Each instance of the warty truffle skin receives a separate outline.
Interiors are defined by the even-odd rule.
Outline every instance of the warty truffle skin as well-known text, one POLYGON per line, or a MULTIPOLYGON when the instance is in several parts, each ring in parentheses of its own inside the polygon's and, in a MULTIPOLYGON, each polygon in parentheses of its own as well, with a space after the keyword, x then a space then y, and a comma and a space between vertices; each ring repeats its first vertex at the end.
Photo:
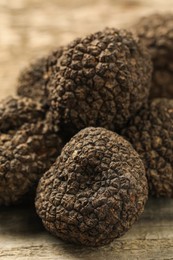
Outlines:
POLYGON ((46 87, 47 79, 48 81, 47 64, 47 59, 43 57, 38 59, 33 63, 32 63, 20 73, 18 80, 17 87, 17 94, 20 96, 32 98, 44 103, 47 103, 46 87))
POLYGON ((5 133, 0 134, 0 205, 8 205, 16 203, 20 201, 23 197, 38 181, 44 172, 48 170, 59 154, 62 146, 61 140, 55 133, 51 133, 45 126, 45 120, 34 123, 25 123, 21 128, 16 131, 12 130, 5 133))
POLYGON ((3 101, 0 106, 0 206, 5 205, 9 205, 21 201, 26 193, 34 186, 35 186, 41 176, 52 164, 60 153, 63 143, 59 135, 54 133, 50 128, 50 126, 45 118, 45 114, 41 108, 41 105, 27 98, 16 98, 10 97, 3 101))
POLYGON ((8 96, 8 97, 0 101, 0 133, 8 131, 10 129, 16 129, 21 126, 25 123, 30 122, 36 122, 40 117, 40 119, 44 117, 45 112, 42 105, 39 103, 29 98, 8 96))
POLYGON ((147 99, 149 94, 150 82, 152 68, 150 58, 147 50, 132 34, 124 30, 106 28, 105 30, 91 34, 83 38, 78 38, 64 48, 62 54, 57 61, 55 72, 57 73, 52 73, 47 87, 48 89, 54 124, 59 124, 64 131, 70 131, 72 135, 81 129, 90 126, 101 126, 111 130, 115 128, 120 130, 128 120, 143 104, 147 99))
POLYGON ((62 52, 62 48, 60 47, 55 51, 53 51, 41 58, 38 58, 32 63, 29 66, 22 70, 18 78, 17 85, 17 93, 19 96, 31 98, 40 102, 46 106, 49 105, 48 99, 47 84, 49 81, 51 73, 53 73, 53 69, 56 64, 58 59, 62 52))
POLYGON ((150 190, 150 194, 159 197, 173 197, 173 100, 165 99, 153 99, 150 103, 137 114, 129 123, 126 129, 123 130, 121 134, 131 143, 140 156, 143 161, 146 171, 150 190))
POLYGON ((152 83, 150 97, 153 98, 158 98, 162 97, 167 98, 173 98, 173 61, 172 63, 173 57, 173 14, 169 13, 164 13, 162 14, 152 14, 146 17, 141 18, 133 28, 135 32, 139 37, 144 44, 145 44, 149 51, 152 59, 154 69, 153 70, 152 83))
POLYGON ((116 238, 122 236, 133 224, 138 218, 143 211, 145 203, 147 199, 148 189, 147 181, 143 164, 137 153, 127 141, 117 134, 103 128, 98 128, 90 127, 82 130, 71 139, 64 147, 60 155, 55 162, 39 181, 35 203, 37 212, 47 230, 61 239, 71 242, 88 246, 101 246, 110 243, 116 238))

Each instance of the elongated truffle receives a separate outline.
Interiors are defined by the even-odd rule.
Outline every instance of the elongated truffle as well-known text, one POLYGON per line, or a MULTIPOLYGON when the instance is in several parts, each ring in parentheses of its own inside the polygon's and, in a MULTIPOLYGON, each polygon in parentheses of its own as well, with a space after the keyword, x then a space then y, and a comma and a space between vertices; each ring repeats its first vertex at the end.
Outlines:
POLYGON ((173 98, 173 64, 172 60, 173 56, 173 14, 169 13, 164 13, 162 14, 153 14, 142 18, 138 21, 134 27, 134 30, 148 49, 152 58, 153 65, 154 69, 153 68, 152 84, 150 96, 152 98, 158 98, 162 97, 167 98, 173 98))
POLYGON ((47 122, 46 116, 44 112, 41 108, 41 105, 27 98, 8 98, 2 102, 0 106, 0 205, 8 205, 19 202, 23 197, 38 181, 41 176, 51 165, 59 154, 61 150, 63 143, 60 137, 52 131, 50 126, 47 122))
POLYGON ((123 235, 133 224, 138 218, 143 211, 145 203, 147 199, 148 190, 147 181, 143 164, 137 153, 127 141, 120 136, 110 131, 103 128, 99 128, 89 127, 81 131, 76 135, 66 144, 61 153, 53 165, 43 176, 39 182, 37 190, 36 203, 35 203, 37 212, 47 230, 61 239, 75 243, 91 246, 100 246, 110 243, 114 239, 123 235))
POLYGON ((38 101, 45 105, 48 105, 48 101, 47 84, 49 81, 50 76, 53 72, 53 68, 56 64, 59 56, 61 55, 62 49, 60 46, 56 51, 53 51, 49 54, 44 57, 36 59, 36 60, 23 70, 21 72, 18 79, 17 86, 17 94, 20 96, 24 97, 28 97, 38 101))
POLYGON ((158 197, 162 196, 167 197, 173 197, 173 100, 165 99, 154 99, 131 120, 127 128, 122 131, 122 135, 130 142, 139 154, 144 163, 148 179, 149 186, 150 190, 150 194, 158 197))
POLYGON ((56 73, 52 73, 48 85, 48 89, 54 124, 59 124, 64 131, 68 131, 72 134, 85 127, 90 126, 101 126, 110 129, 121 129, 129 119, 142 105, 147 99, 149 94, 150 82, 152 68, 150 58, 148 52, 142 44, 128 32, 124 30, 118 30, 108 28, 104 30, 87 36, 83 38, 78 38, 64 48, 62 53, 57 62, 55 68, 56 73))

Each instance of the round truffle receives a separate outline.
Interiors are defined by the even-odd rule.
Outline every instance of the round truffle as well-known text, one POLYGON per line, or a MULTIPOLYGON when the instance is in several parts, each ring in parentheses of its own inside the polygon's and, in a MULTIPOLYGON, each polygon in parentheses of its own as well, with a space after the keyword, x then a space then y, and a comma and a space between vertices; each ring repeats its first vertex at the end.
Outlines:
POLYGON ((40 117, 40 119, 44 117, 45 112, 41 104, 32 100, 33 99, 22 97, 15 97, 9 96, 0 102, 0 133, 8 131, 10 129, 15 129, 19 127, 23 124, 27 122, 36 122, 40 117))
POLYGON ((100 246, 110 243, 114 239, 123 235, 132 225, 138 218, 143 211, 147 196, 148 190, 147 181, 143 164, 137 153, 127 141, 117 134, 103 128, 98 128, 90 127, 82 130, 69 141, 62 150, 61 154, 47 172, 43 176, 39 182, 35 203, 37 212, 47 230, 58 237, 64 240, 75 243, 90 246, 100 246))
POLYGON ((165 99, 153 99, 148 105, 148 106, 142 109, 129 123, 126 129, 122 130, 122 135, 130 142, 139 154, 144 163, 148 179, 149 187, 151 194, 158 197, 162 196, 167 197, 173 197, 173 100, 165 99))
POLYGON ((1 133, 0 136, 0 205, 9 205, 20 201, 23 197, 38 181, 43 173, 48 170, 59 154, 61 149, 62 145, 61 139, 54 133, 47 129, 46 132, 46 124, 44 120, 36 123, 27 123, 22 126, 19 130, 11 130, 6 133, 1 133))
POLYGON ((53 68, 62 52, 62 48, 60 48, 55 51, 51 52, 49 55, 45 55, 45 57, 39 58, 34 62, 32 63, 20 73, 17 84, 17 93, 19 96, 28 97, 38 101, 45 105, 48 105, 47 90, 47 84, 49 80, 50 76, 53 71, 53 68))
POLYGON ((18 202, 36 183, 44 172, 50 167, 60 153, 63 143, 59 135, 55 133, 47 122, 46 115, 40 104, 27 98, 17 98, 9 97, 0 103, 0 205, 7 205, 18 202))
POLYGON ((55 67, 56 74, 52 72, 48 87, 50 102, 54 124, 59 124, 60 128, 73 134, 77 132, 81 129, 90 126, 101 126, 110 129, 121 129, 128 120, 142 105, 147 99, 149 94, 150 82, 152 68, 150 58, 147 50, 131 33, 124 30, 119 30, 107 28, 105 30, 89 35, 83 38, 78 38, 64 48, 62 54, 59 58, 55 67))
POLYGON ((173 98, 173 61, 172 63, 173 57, 173 14, 166 13, 164 14, 153 14, 147 17, 142 18, 134 27, 135 31, 141 40, 146 46, 150 52, 153 64, 154 70, 153 68, 152 84, 150 96, 152 98, 157 98, 162 97, 169 98, 173 98))

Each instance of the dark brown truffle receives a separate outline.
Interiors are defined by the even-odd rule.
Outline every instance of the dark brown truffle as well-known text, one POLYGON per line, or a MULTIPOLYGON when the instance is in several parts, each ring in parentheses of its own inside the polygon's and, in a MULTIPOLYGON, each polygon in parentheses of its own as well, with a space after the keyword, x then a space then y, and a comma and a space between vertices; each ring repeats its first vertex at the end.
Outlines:
POLYGON ((48 79, 47 66, 47 59, 45 58, 41 58, 36 61, 36 62, 31 64, 28 68, 24 69, 21 73, 18 80, 17 90, 17 94, 21 96, 32 98, 33 98, 41 102, 47 103, 46 86, 46 84, 48 79))
POLYGON ((173 55, 173 14, 166 13, 164 14, 153 14, 147 17, 142 18, 141 20, 137 22, 134 29, 137 34, 143 42, 147 47, 150 52, 152 59, 154 68, 153 73, 151 92, 150 94, 151 98, 160 97, 173 98, 173 61, 172 63, 173 55))
POLYGON ((62 144, 60 138, 56 134, 49 132, 49 130, 46 131, 45 122, 41 121, 37 123, 24 124, 19 130, 15 131, 10 131, 7 133, 0 134, 0 205, 8 205, 19 201, 25 193, 27 193, 35 184, 39 179, 44 172, 49 168, 59 154, 62 144))
POLYGON ((49 168, 61 151, 62 146, 62 142, 60 137, 49 129, 52 128, 48 125, 40 105, 33 101, 26 98, 16 99, 18 98, 9 98, 0 105, 0 205, 7 205, 18 202, 23 196, 26 193, 34 186, 44 172, 49 168))
POLYGON ((0 102, 0 132, 5 132, 10 129, 15 129, 19 127, 23 124, 27 122, 36 122, 39 118, 43 118, 45 113, 44 109, 43 108, 40 103, 34 101, 28 98, 22 97, 24 98, 18 97, 13 97, 9 96, 0 102))
POLYGON ((103 31, 92 34, 84 38, 78 38, 66 47, 64 47, 62 55, 60 56, 56 65, 56 74, 53 73, 48 85, 50 101, 54 122, 60 124, 61 129, 74 133, 83 128, 89 126, 101 126, 110 129, 117 129, 122 128, 127 121, 142 105, 148 98, 150 84, 151 70, 151 64, 148 52, 132 34, 126 31, 107 28, 103 31))
POLYGON ((19 96, 28 97, 36 100, 42 103, 43 104, 48 105, 48 100, 47 95, 48 95, 47 91, 47 87, 46 87, 50 77, 50 75, 53 71, 53 68, 62 52, 62 47, 57 50, 52 52, 44 57, 37 59, 34 63, 30 64, 27 68, 23 70, 19 76, 17 86, 17 93, 19 96))
POLYGON ((173 100, 165 99, 154 99, 150 104, 139 112, 129 123, 128 127, 122 131, 122 135, 130 142, 139 154, 144 163, 149 183, 150 193, 158 197, 162 196, 167 197, 173 197, 173 100))
POLYGON ((64 240, 89 246, 100 246, 110 243, 115 238, 119 237, 125 233, 139 217, 143 210, 147 197, 148 190, 147 181, 143 164, 137 153, 127 141, 120 136, 103 128, 98 128, 90 127, 81 131, 70 140, 63 149, 61 154, 53 165, 43 176, 40 181, 37 190, 36 203, 36 210, 47 230, 64 240))

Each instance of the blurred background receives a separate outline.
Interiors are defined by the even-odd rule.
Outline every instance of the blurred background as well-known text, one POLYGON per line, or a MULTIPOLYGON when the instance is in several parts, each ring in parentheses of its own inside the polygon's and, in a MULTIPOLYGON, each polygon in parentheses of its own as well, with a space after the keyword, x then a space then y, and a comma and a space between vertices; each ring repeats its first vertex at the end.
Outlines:
POLYGON ((129 27, 139 17, 150 13, 157 12, 173 11, 173 0, 86 0, 46 0, 0 0, 0 99, 15 92, 16 79, 22 68, 26 67, 28 63, 45 54, 50 50, 67 43, 75 38, 101 29, 107 26, 116 27, 129 27))

